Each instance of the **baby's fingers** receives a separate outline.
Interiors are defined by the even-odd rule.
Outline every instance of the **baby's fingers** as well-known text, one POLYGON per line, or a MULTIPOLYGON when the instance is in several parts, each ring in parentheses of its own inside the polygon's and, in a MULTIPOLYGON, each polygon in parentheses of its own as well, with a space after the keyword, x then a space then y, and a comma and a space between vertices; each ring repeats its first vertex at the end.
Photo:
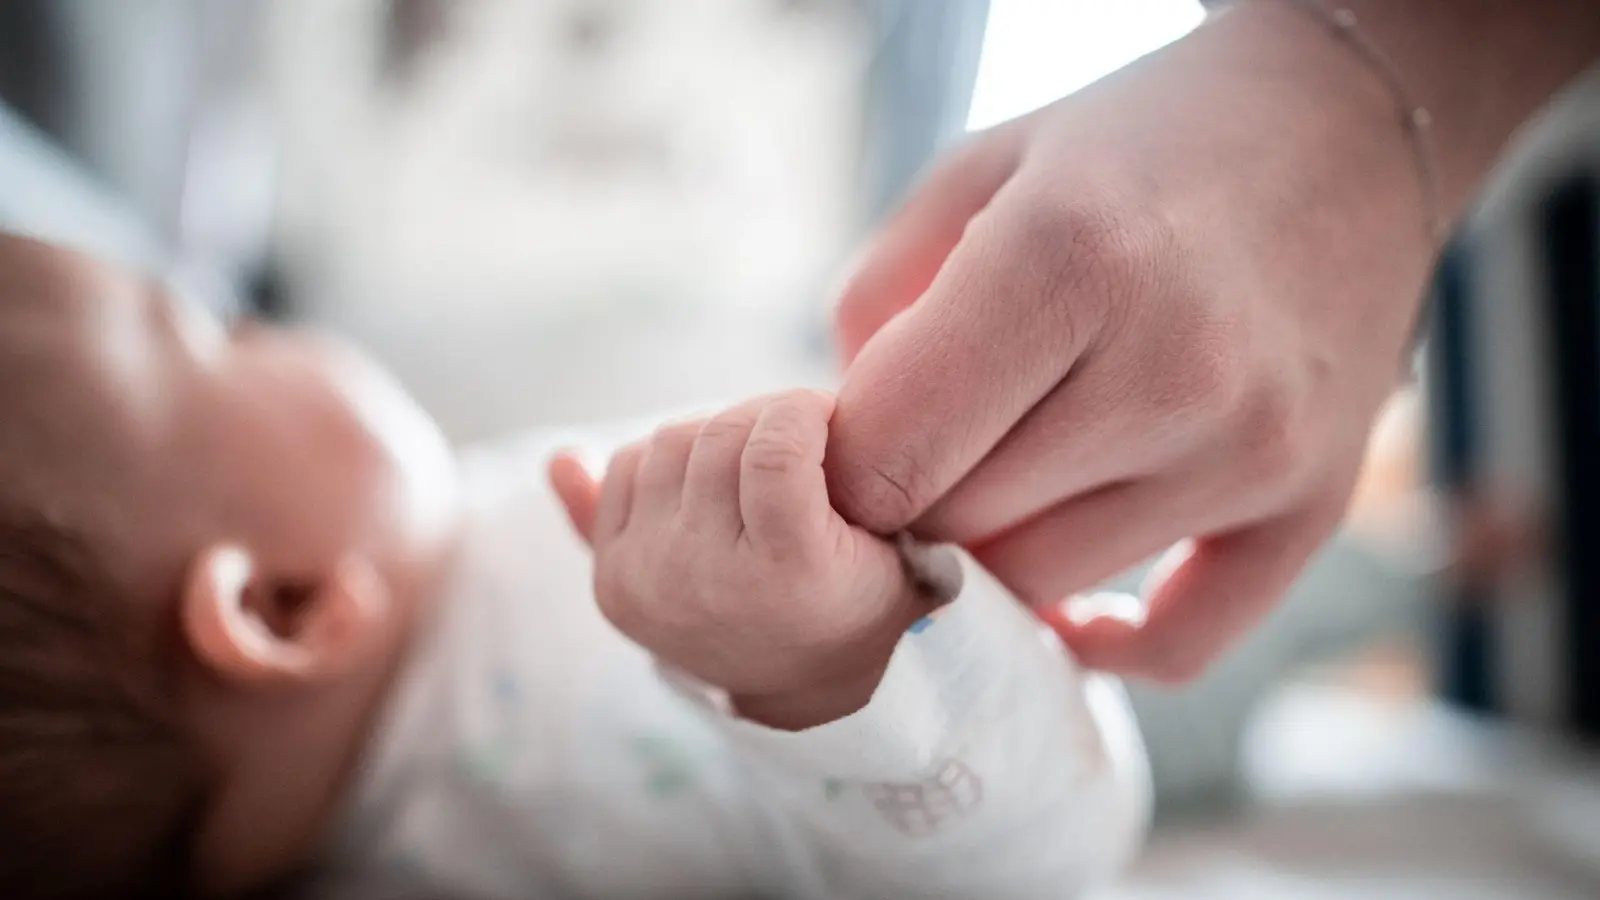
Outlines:
POLYGON ((777 546, 798 543, 821 533, 831 510, 821 464, 827 443, 828 425, 834 406, 834 397, 821 392, 804 390, 781 394, 763 407, 746 442, 740 461, 740 508, 747 532, 757 542, 777 546))
POLYGON ((576 457, 571 452, 562 450, 551 459, 548 469, 549 482, 561 501, 574 528, 581 537, 592 546, 596 513, 600 497, 600 486, 576 457))
POLYGON ((632 517, 649 517, 656 521, 666 521, 676 514, 681 504, 689 456, 701 427, 699 421, 683 421, 664 425, 655 432, 647 442, 638 469, 632 517))
POLYGON ((743 526, 740 508, 740 460, 760 413, 771 398, 765 397, 748 401, 721 413, 705 423, 698 434, 688 462, 682 513, 698 527, 714 528, 728 535, 736 535, 743 526))
POLYGON ((628 524, 632 508, 635 482, 644 447, 636 442, 618 451, 609 464, 596 508, 591 534, 591 544, 598 547, 618 536, 628 524))

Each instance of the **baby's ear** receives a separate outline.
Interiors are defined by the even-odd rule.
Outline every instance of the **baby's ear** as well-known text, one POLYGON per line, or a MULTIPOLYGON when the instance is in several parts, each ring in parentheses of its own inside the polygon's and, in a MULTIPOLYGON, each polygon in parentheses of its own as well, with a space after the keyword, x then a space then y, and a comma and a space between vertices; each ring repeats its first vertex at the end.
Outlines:
POLYGON ((181 603, 182 630, 193 654, 201 663, 225 681, 265 684, 309 683, 335 677, 356 666, 376 644, 380 630, 393 612, 389 590, 372 566, 365 560, 350 558, 323 577, 296 580, 279 578, 262 571, 249 551, 233 545, 213 545, 197 555, 189 567, 181 603))

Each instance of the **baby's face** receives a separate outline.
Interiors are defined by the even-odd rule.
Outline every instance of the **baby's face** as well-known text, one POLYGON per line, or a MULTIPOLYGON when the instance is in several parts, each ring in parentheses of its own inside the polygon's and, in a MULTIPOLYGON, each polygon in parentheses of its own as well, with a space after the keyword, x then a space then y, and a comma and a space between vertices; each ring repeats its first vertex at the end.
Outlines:
POLYGON ((434 426, 375 364, 326 339, 248 324, 230 328, 193 304, 174 298, 162 285, 118 271, 80 255, 21 238, 0 235, 0 405, 12 421, 0 435, 0 449, 9 473, 20 473, 22 499, 92 537, 142 575, 160 578, 179 571, 197 547, 220 540, 248 541, 261 564, 289 571, 319 572, 353 551, 383 558, 430 509, 448 479, 449 457, 434 426))
POLYGON ((173 714, 185 721, 215 783, 194 839, 195 876, 207 890, 225 892, 263 882, 295 865, 334 805, 412 626, 444 567, 454 528, 453 466, 443 439, 426 415, 373 363, 334 341, 257 325, 229 327, 155 283, 38 242, 0 236, 0 510, 39 517, 91 547, 96 567, 112 578, 119 601, 133 605, 136 631, 151 633, 168 674, 173 714))

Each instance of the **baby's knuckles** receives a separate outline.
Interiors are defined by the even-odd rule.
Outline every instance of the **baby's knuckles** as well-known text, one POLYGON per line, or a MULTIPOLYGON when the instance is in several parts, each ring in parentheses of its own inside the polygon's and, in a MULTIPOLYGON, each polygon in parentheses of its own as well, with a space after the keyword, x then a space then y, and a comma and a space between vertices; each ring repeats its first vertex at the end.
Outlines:
POLYGON ((795 689, 833 668, 854 644, 867 620, 872 598, 845 596, 864 587, 832 541, 819 534, 779 547, 699 532, 679 522, 648 535, 630 535, 604 550, 597 561, 596 600, 602 615, 620 632, 663 660, 730 691, 763 692, 795 689))

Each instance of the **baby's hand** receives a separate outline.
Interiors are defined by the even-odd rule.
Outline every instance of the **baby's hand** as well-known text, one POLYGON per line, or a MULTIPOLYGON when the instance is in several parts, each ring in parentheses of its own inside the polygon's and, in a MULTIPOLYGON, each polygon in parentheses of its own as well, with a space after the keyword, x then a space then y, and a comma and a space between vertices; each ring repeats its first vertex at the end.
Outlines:
POLYGON ((898 555, 888 543, 845 522, 831 507, 821 467, 834 400, 821 392, 798 391, 745 403, 710 419, 666 426, 615 455, 600 487, 571 456, 553 461, 550 476, 574 523, 595 551, 595 592, 602 612, 615 627, 664 661, 728 692, 742 716, 776 727, 798 730, 837 719, 864 706, 877 686, 901 634, 927 609, 904 575, 898 555))

